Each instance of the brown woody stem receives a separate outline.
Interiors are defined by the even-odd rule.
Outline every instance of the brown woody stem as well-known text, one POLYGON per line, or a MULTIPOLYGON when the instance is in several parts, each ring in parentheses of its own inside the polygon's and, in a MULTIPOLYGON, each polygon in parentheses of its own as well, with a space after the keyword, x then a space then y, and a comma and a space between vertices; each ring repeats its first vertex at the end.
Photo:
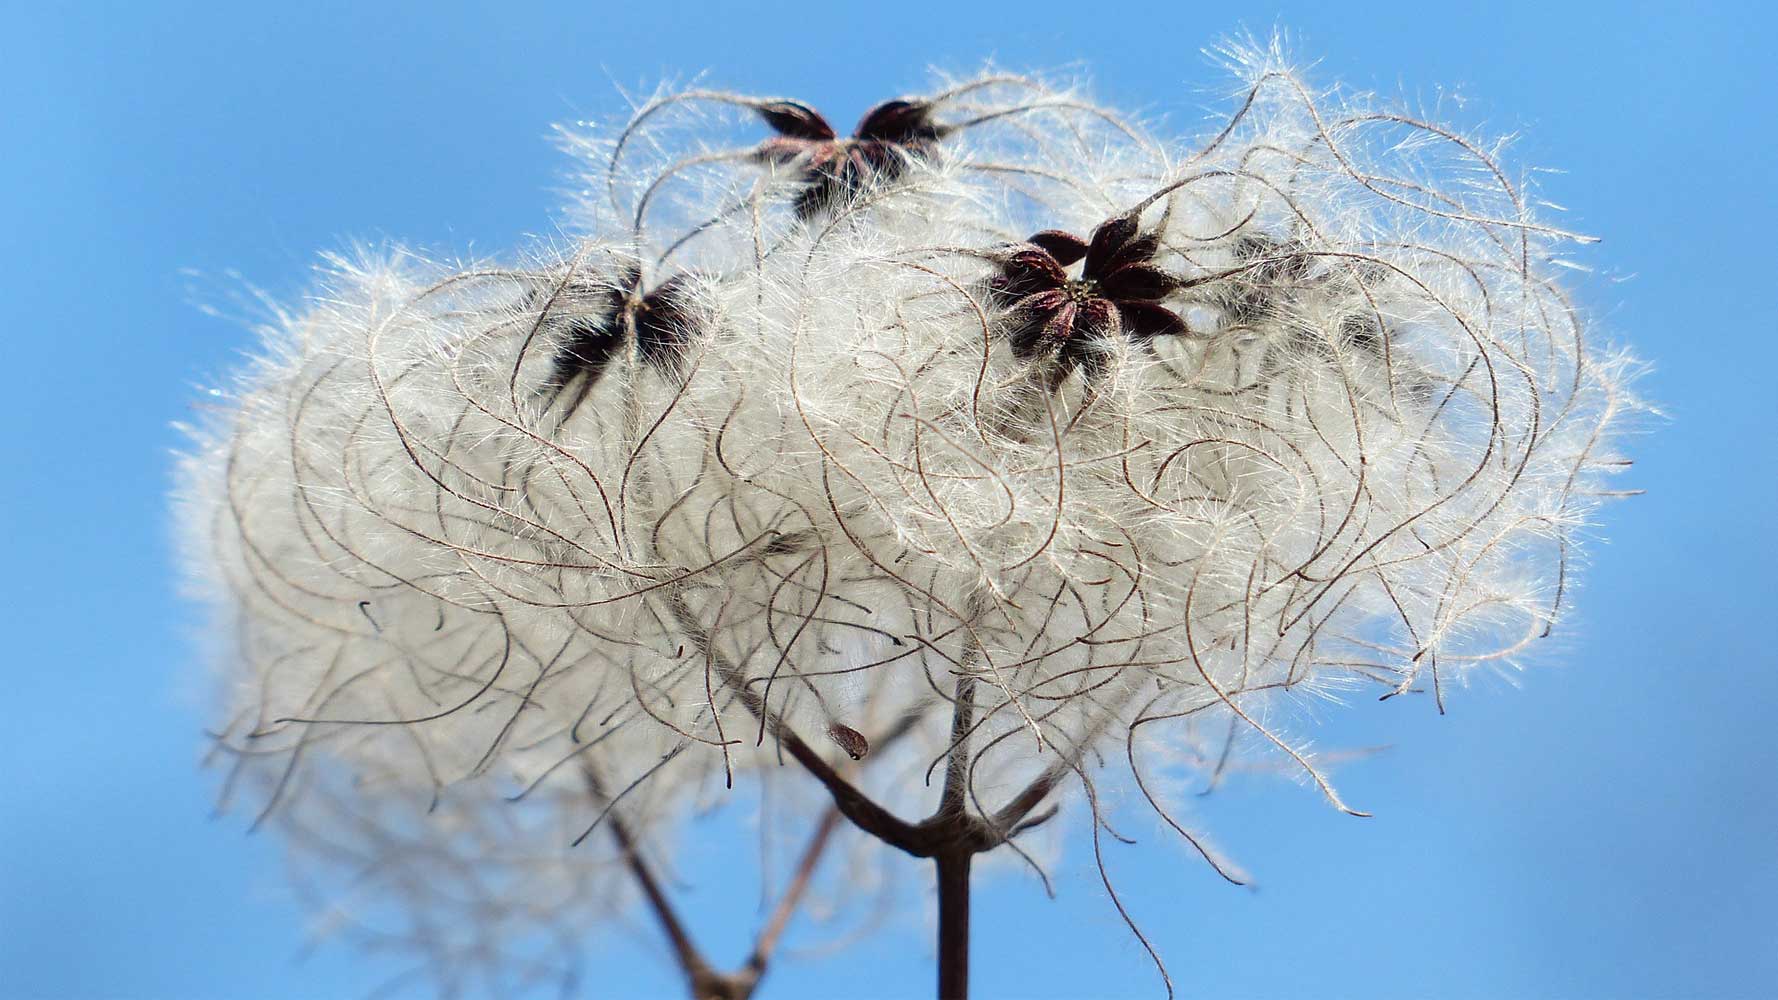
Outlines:
MULTIPOLYGON (((969 921, 971 860, 978 847, 960 836, 935 856, 938 895, 937 994, 940 1000, 967 1000, 970 935, 969 921)), ((950 746, 939 807, 928 822, 936 829, 947 827, 960 834, 968 828, 965 797, 967 777, 969 732, 973 723, 976 680, 966 675, 959 677, 955 689, 950 746)))
POLYGON ((966 1000, 968 992, 970 934, 970 872, 973 853, 965 849, 938 855, 936 862, 938 893, 938 950, 937 995, 940 1000, 966 1000))
MULTIPOLYGON (((679 592, 668 597, 669 609, 678 626, 707 659, 725 687, 779 745, 829 791, 834 806, 787 892, 787 900, 801 894, 810 876, 820 842, 829 834, 834 816, 842 816, 864 832, 908 854, 934 860, 938 886, 938 995, 941 1000, 964 1000, 968 990, 970 876, 973 856, 1003 844, 1053 789, 1067 768, 1053 765, 991 817, 972 815, 967 806, 969 736, 974 720, 977 677, 967 672, 958 677, 945 776, 938 809, 918 824, 901 819, 860 790, 768 708, 762 697, 748 687, 742 670, 715 647, 679 592)), ((782 926, 775 914, 754 953, 760 969, 782 926)), ((759 979, 753 960, 748 967, 730 981, 752 972, 746 991, 733 996, 746 997, 759 979)), ((963 663, 966 672, 971 655, 963 663)))

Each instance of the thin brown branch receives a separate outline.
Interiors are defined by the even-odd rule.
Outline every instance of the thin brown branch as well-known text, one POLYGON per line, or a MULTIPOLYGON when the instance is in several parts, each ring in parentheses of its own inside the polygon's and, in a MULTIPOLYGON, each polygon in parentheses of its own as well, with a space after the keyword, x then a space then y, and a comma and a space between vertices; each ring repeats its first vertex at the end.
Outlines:
POLYGON ((951 734, 951 742, 940 803, 935 816, 961 816, 965 810, 965 790, 969 761, 968 747, 969 735, 973 722, 976 681, 974 677, 966 675, 959 677, 956 685, 951 734))
POLYGON ((838 808, 834 807, 825 812, 804 850, 790 882, 758 936, 746 966, 757 977, 762 976, 790 919, 804 896, 841 816, 838 808))
MULTIPOLYGON (((789 921, 805 895, 841 816, 836 806, 825 813, 802 853, 791 881, 761 931, 745 964, 736 972, 724 973, 714 968, 697 947, 655 875, 643 859, 629 827, 616 814, 609 816, 609 825, 624 857, 625 865, 640 886, 652 912, 668 938, 694 1000, 746 1000, 753 994, 789 921)), ((586 778, 596 797, 601 795, 596 779, 589 773, 586 778)))
POLYGON ((609 820, 609 825, 624 857, 625 864, 642 890, 649 906, 670 942, 682 971, 693 988, 694 996, 700 995, 698 985, 717 974, 697 948, 652 871, 643 859, 627 826, 615 813, 609 820))
POLYGON ((677 625, 709 659, 719 677, 748 712, 763 724, 774 740, 826 788, 842 815, 865 832, 892 846, 917 856, 927 856, 920 852, 921 839, 916 826, 897 817, 848 781, 816 751, 769 709, 760 695, 749 688, 741 669, 714 647, 708 632, 699 625, 680 593, 675 590, 668 599, 668 605, 677 625))
POLYGON ((994 814, 991 822, 996 830, 1009 831, 1015 829, 1054 789, 1061 778, 1070 769, 1072 758, 1054 764, 1030 783, 1027 787, 994 814))

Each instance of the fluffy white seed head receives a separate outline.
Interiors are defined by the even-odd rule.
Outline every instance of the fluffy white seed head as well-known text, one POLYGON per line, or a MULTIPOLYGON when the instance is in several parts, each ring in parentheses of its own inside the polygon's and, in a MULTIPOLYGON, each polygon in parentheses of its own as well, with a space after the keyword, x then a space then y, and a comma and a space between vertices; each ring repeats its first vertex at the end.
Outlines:
POLYGON ((186 463, 184 502, 195 566, 229 635, 230 707, 221 739, 268 809, 350 774, 413 801, 478 801, 569 773, 577 791, 554 796, 587 827, 608 810, 667 838, 690 803, 780 771, 784 733, 799 734, 891 809, 916 817, 936 804, 942 760, 966 746, 968 808, 986 817, 1039 778, 1144 794, 1183 833, 1156 792, 1226 719, 1348 809, 1310 755, 1268 721, 1278 697, 1363 682, 1436 692, 1478 666, 1516 664, 1565 614, 1576 535, 1591 521, 1629 398, 1630 360, 1605 351, 1560 282, 1559 257, 1576 238, 1542 221, 1490 148, 1449 129, 1306 86, 1265 53, 1242 55, 1248 86, 1234 112, 1195 143, 1166 143, 1072 94, 1016 77, 950 82, 926 103, 937 141, 876 150, 859 140, 773 151, 731 137, 775 102, 701 91, 651 100, 615 138, 565 132, 585 168, 571 216, 586 230, 581 242, 518 267, 441 268, 397 255, 333 263, 310 308, 278 326, 186 463), (1003 295, 1014 257, 1039 230, 1094 231, 1125 224, 1165 286, 1134 297, 1182 321, 1162 337, 1138 337, 1136 311, 1103 311, 1114 280, 1073 261, 1050 299, 1003 295), (1020 324, 1064 301, 1115 319, 1028 345, 1020 324), (847 180, 816 201, 807 195, 823 177, 847 180))

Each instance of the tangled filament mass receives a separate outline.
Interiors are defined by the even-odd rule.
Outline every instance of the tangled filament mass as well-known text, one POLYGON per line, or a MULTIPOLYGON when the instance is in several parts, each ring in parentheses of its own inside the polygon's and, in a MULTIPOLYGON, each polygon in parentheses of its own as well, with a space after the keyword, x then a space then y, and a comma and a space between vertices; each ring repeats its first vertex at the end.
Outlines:
MULTIPOLYGON (((1157 776, 1209 775, 1235 751, 1299 772, 1339 809, 1351 808, 1276 711, 1288 696, 1372 684, 1380 695, 1445 691, 1474 669, 1517 664, 1566 614, 1577 538, 1606 490, 1631 362, 1603 349, 1557 277, 1575 236, 1543 221, 1493 149, 1451 129, 1307 85, 1263 51, 1235 60, 1246 87, 1224 118, 1189 142, 1165 139, 1069 90, 1020 76, 986 75, 878 106, 846 137, 803 102, 708 91, 663 94, 614 129, 563 131, 581 169, 569 218, 581 236, 510 265, 441 265, 398 250, 331 259, 315 297, 265 328, 266 349, 203 428, 184 469, 183 508, 196 570, 223 627, 229 701, 217 735, 233 795, 411 893, 439 894, 436 873, 461 867, 575 890, 532 894, 536 930, 555 904, 598 920, 624 899, 602 822, 661 834, 746 783, 779 780, 792 742, 903 816, 931 811, 953 757, 963 809, 994 823, 1021 789, 1067 791, 1096 814, 1101 787, 1126 788, 1197 844, 1157 776)), ((786 793, 774 808, 816 810, 827 802, 786 793)))

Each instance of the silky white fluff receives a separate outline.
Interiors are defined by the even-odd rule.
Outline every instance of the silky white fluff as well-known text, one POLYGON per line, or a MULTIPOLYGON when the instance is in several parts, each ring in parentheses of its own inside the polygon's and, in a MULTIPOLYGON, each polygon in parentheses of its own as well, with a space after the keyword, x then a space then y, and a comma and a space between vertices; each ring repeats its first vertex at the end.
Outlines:
POLYGON ((944 83, 931 107, 952 132, 895 178, 801 220, 785 207, 798 173, 750 155, 748 98, 706 91, 653 99, 615 136, 564 131, 583 168, 570 209, 582 238, 517 266, 443 267, 396 253, 330 260, 308 308, 266 329, 262 358, 238 378, 184 464, 181 506, 195 578, 232 641, 221 663, 230 692, 219 741, 267 814, 339 814, 338 775, 356 776, 354 817, 389 817, 378 788, 409 808, 383 828, 416 829, 413 803, 456 802, 439 844, 462 842, 466 822, 504 830, 502 795, 541 781, 563 815, 528 829, 589 828, 607 808, 667 844, 689 805, 720 801, 731 783, 786 777, 766 713, 846 767, 848 732, 870 743, 856 780, 902 816, 931 810, 960 677, 973 680, 978 711, 969 738, 971 808, 987 815, 1044 770, 1064 766, 1094 811, 1099 789, 1144 796, 1184 835, 1154 776, 1219 756, 1201 734, 1235 731, 1350 809, 1274 710, 1283 696, 1375 681, 1387 692, 1445 688, 1479 666, 1518 665, 1566 614, 1578 534, 1591 523, 1631 397, 1632 360, 1604 348, 1554 266, 1577 238, 1538 218, 1489 145, 1355 97, 1311 90, 1270 51, 1232 52, 1246 87, 1231 114, 1190 144, 1159 140, 1074 93, 1010 75, 944 83), (1008 315, 985 291, 1010 245, 1041 229, 1090 230, 1133 210, 1177 286, 1163 301, 1191 330, 1147 348, 1116 339, 1100 345, 1104 376, 1054 381, 1008 348, 1008 315), (677 371, 662 371, 629 344, 592 384, 556 385, 551 369, 575 327, 610 313, 608 293, 638 266, 652 287, 678 273, 694 328, 677 371))

